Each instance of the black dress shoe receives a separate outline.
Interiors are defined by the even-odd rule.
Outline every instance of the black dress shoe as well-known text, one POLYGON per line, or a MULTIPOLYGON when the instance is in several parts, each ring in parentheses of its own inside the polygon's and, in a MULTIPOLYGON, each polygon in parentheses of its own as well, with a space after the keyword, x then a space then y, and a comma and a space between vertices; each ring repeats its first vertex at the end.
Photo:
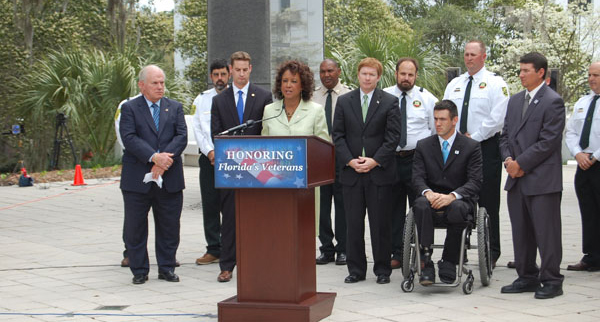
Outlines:
POLYGON ((172 271, 166 271, 164 272, 159 272, 158 277, 158 279, 167 280, 165 281, 172 282, 179 282, 180 280, 178 276, 172 271))
POLYGON ((321 265, 327 264, 335 261, 335 257, 333 254, 329 255, 322 253, 316 260, 316 264, 321 265))
POLYGON ((534 296, 537 299, 548 299, 563 295, 562 285, 558 284, 544 284, 542 287, 537 289, 534 296))
POLYGON ((432 261, 429 261, 424 264, 424 266, 421 271, 421 275, 419 281, 420 284, 424 286, 428 286, 434 284, 435 282, 435 269, 432 261))
POLYGON ((511 285, 503 286, 501 289, 501 293, 516 293, 531 292, 535 292, 540 288, 540 284, 539 282, 523 280, 521 279, 516 279, 511 285))
POLYGON ((441 281, 447 284, 453 284, 456 279, 456 265, 448 261, 442 260, 441 259, 438 263, 439 275, 441 281))
POLYGON ((132 280, 132 283, 135 284, 143 284, 148 280, 148 276, 145 274, 137 274, 136 276, 135 274, 132 280))
POLYGON ((380 274, 382 275, 378 275, 377 278, 376 282, 379 284, 386 284, 390 283, 390 277, 386 275, 380 274))
POLYGON ((567 270, 574 271, 596 271, 600 270, 600 267, 594 266, 582 261, 581 261, 578 263, 573 265, 569 265, 567 266, 567 270))
POLYGON ((360 276, 351 274, 347 276, 344 281, 346 283, 357 283, 357 282, 365 280, 365 278, 364 276, 360 276))
POLYGON ((507 263, 507 267, 513 269, 517 268, 516 267, 516 265, 514 261, 510 261, 507 263))
POLYGON ((342 252, 343 253, 338 253, 336 258, 335 263, 337 265, 346 265, 347 257, 346 259, 346 254, 342 252))

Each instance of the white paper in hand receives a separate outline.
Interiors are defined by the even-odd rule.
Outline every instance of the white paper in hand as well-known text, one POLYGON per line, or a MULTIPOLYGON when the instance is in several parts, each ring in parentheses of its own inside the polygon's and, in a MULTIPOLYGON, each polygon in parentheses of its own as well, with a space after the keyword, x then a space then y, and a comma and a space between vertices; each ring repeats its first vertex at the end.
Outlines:
POLYGON ((155 182, 160 187, 158 188, 162 188, 162 185, 163 181, 162 176, 159 175, 157 179, 153 179, 152 176, 152 172, 150 172, 146 174, 143 180, 144 183, 155 182))

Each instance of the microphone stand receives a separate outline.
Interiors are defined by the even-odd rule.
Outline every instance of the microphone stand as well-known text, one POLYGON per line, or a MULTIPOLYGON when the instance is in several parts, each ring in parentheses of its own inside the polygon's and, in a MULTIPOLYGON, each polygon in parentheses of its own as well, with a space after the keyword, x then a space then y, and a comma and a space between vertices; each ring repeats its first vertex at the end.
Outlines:
POLYGON ((274 116, 256 121, 252 120, 251 119, 239 125, 233 127, 222 132, 218 134, 218 136, 225 135, 232 133, 232 135, 243 135, 243 134, 246 129, 251 127, 255 125, 255 124, 259 124, 265 121, 273 119, 278 117, 282 114, 285 109, 285 104, 282 103, 282 108, 280 112, 280 113, 275 116, 274 116))

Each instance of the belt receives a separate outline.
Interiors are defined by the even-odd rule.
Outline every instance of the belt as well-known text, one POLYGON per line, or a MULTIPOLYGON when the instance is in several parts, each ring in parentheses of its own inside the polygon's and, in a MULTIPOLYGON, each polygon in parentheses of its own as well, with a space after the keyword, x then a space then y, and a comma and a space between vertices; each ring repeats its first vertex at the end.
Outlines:
POLYGON ((414 154, 415 150, 413 149, 411 150, 406 150, 396 151, 396 155, 402 157, 412 156, 414 154))

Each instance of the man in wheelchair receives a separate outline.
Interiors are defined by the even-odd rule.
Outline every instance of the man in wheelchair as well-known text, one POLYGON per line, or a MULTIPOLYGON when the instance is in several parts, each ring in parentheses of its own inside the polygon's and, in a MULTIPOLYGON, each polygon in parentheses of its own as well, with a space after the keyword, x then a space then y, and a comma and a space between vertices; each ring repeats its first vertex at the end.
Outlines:
POLYGON ((415 201, 413 208, 419 239, 422 262, 422 272, 419 282, 423 285, 430 285, 435 283, 435 270, 431 257, 432 251, 431 246, 434 241, 434 226, 441 224, 447 227, 447 232, 442 257, 438 264, 440 281, 450 284, 456 280, 456 266, 459 262, 462 231, 467 224, 473 220, 474 207, 477 201, 482 184, 482 158, 480 144, 476 141, 459 133, 456 129, 458 118, 457 106, 451 100, 443 100, 435 105, 434 110, 435 125, 437 134, 421 140, 417 144, 414 158, 412 183, 415 192, 420 195, 415 201))

